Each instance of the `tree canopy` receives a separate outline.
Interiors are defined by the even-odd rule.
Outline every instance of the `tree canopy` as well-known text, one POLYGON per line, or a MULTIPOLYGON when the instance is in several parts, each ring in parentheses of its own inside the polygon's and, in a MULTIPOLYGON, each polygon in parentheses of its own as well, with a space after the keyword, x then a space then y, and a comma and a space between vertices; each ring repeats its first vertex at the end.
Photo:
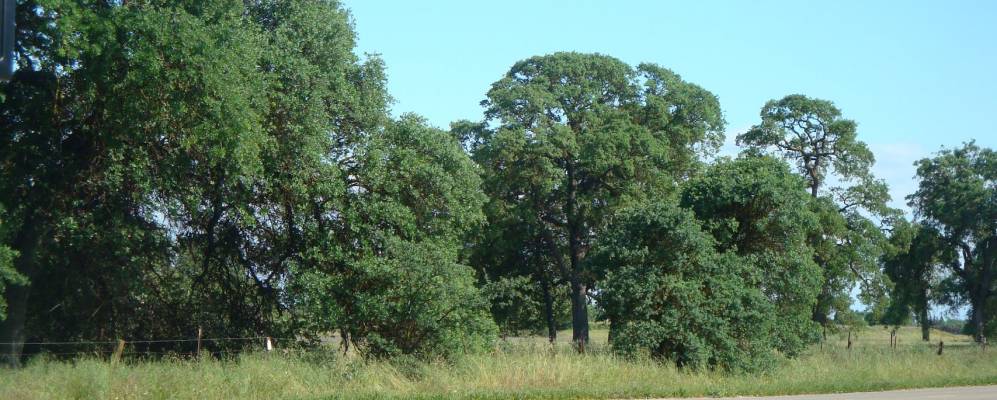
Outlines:
MULTIPOLYGON (((568 325, 577 350, 586 350, 591 319, 608 322, 612 350, 630 357, 648 356, 684 367, 756 372, 800 353, 820 338, 820 327, 863 324, 852 292, 884 322, 897 324, 913 315, 927 330, 932 306, 969 307, 977 341, 997 333, 995 288, 997 247, 997 155, 970 142, 917 162, 919 189, 907 199, 915 212, 912 222, 890 207, 887 184, 870 173, 875 159, 850 120, 831 102, 795 94, 763 105, 759 123, 736 138, 746 149, 737 157, 717 157, 726 125, 717 96, 656 63, 630 65, 608 55, 560 52, 518 60, 486 92, 480 121, 457 121, 444 131, 415 114, 392 113, 384 62, 376 55, 358 56, 351 15, 332 0, 77 1, 73 0, 21 0, 17 8, 16 75, 0 86, 0 340, 3 361, 14 366, 54 342, 71 347, 59 351, 94 351, 85 345, 135 337, 135 350, 155 354, 190 351, 188 338, 199 332, 218 338, 282 337, 310 349, 332 341, 361 356, 442 358, 494 349, 498 337, 545 332, 552 343, 568 325)), ((239 351, 239 342, 210 341, 206 351, 239 351)))
POLYGON ((790 171, 785 163, 769 157, 746 157, 731 161, 721 160, 699 176, 689 181, 682 190, 680 205, 694 212, 696 217, 716 241, 717 251, 734 253, 740 257, 738 262, 748 264, 760 274, 761 280, 757 285, 773 304, 776 312, 774 327, 778 338, 776 347, 785 353, 796 354, 815 338, 816 327, 809 319, 822 283, 821 269, 813 260, 814 249, 809 245, 808 239, 818 227, 819 218, 811 207, 812 199, 806 194, 804 181, 790 171))
POLYGON ((942 150, 935 157, 923 159, 917 162, 918 190, 908 197, 910 204, 926 226, 935 230, 939 233, 943 242, 957 254, 958 260, 948 264, 954 286, 958 288, 957 298, 967 302, 971 307, 971 326, 977 341, 984 341, 985 326, 990 314, 989 304, 994 292, 994 280, 997 275, 997 173, 997 153, 990 149, 982 148, 971 142, 958 148, 942 150))
POLYGON ((2 88, 0 154, 4 244, 0 259, 10 312, 0 331, 8 362, 17 363, 25 339, 67 341, 122 337, 157 338, 185 337, 201 328, 210 335, 225 337, 252 335, 313 337, 340 328, 352 342, 372 353, 445 353, 452 349, 428 343, 486 342, 492 331, 469 268, 456 262, 465 229, 480 222, 482 197, 475 167, 447 133, 429 128, 415 116, 391 122, 382 63, 375 57, 362 60, 354 55, 354 36, 349 16, 335 1, 275 1, 245 2, 234 1, 178 2, 26 2, 19 7, 18 73, 2 88), (316 287, 321 282, 325 298, 356 308, 390 293, 412 292, 407 301, 432 300, 417 309, 398 304, 345 318, 324 308, 306 308, 294 289, 316 287), (384 292, 368 293, 356 289, 371 282, 383 282, 384 292), (443 278, 431 293, 413 291, 443 278), (385 328, 407 321, 409 329, 385 328), (410 252, 419 258, 398 258, 410 252))
POLYGON ((601 239, 591 262, 598 268, 605 270, 606 277, 598 297, 612 323, 611 332, 614 348, 626 354, 646 352, 655 357, 673 360, 680 366, 699 367, 711 366, 734 370, 762 369, 771 360, 775 309, 760 289, 762 282, 761 272, 732 253, 717 253, 713 239, 700 228, 691 212, 668 204, 655 203, 623 212, 616 216, 601 239))
POLYGON ((529 223, 535 226, 535 238, 543 242, 548 259, 565 278, 570 287, 573 341, 583 345, 588 341, 588 297, 594 282, 590 274, 584 271, 583 262, 600 227, 613 211, 636 199, 674 192, 676 179, 691 173, 699 167, 698 154, 715 149, 722 140, 723 119, 715 96, 695 85, 684 82, 675 73, 652 64, 642 64, 635 69, 614 58, 597 54, 557 53, 516 62, 503 78, 493 84, 484 103, 486 120, 495 128, 481 129, 469 141, 475 158, 485 170, 484 187, 492 202, 500 203, 487 209, 528 216, 529 223))
POLYGON ((799 173, 805 178, 811 195, 815 200, 813 207, 821 215, 820 230, 811 235, 811 244, 815 251, 814 258, 823 271, 825 283, 813 311, 813 319, 824 325, 834 311, 848 311, 851 300, 850 291, 856 282, 860 284, 865 302, 876 302, 884 296, 886 284, 882 278, 879 259, 885 246, 885 237, 871 217, 875 217, 888 224, 899 217, 899 212, 886 206, 890 198, 886 183, 875 178, 869 171, 876 159, 865 143, 857 139, 857 122, 842 118, 841 112, 832 102, 796 94, 767 102, 760 112, 761 122, 736 138, 738 143, 748 146, 749 151, 773 153, 795 164, 799 173))

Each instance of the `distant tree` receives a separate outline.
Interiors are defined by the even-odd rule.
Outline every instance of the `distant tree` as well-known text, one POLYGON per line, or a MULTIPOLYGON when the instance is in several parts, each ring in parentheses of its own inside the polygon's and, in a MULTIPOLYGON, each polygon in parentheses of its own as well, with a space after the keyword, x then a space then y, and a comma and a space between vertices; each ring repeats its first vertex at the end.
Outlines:
POLYGON ((878 262, 885 238, 881 231, 866 215, 870 213, 888 223, 899 214, 886 205, 889 195, 885 182, 875 179, 869 170, 874 162, 874 156, 864 143, 856 139, 856 122, 841 117, 841 112, 831 102, 799 95, 789 95, 780 100, 769 101, 761 110, 761 123, 737 137, 738 143, 749 146, 750 151, 770 151, 796 164, 798 170, 805 178, 817 212, 821 215, 820 230, 811 235, 811 244, 816 251, 815 260, 822 270, 824 285, 813 312, 813 319, 824 326, 833 310, 847 310, 850 301, 849 290, 857 280, 862 285, 864 301, 871 303, 884 296, 885 290, 878 262), (832 174, 845 186, 829 186, 829 179, 832 174))
POLYGON ((929 316, 930 302, 940 277, 940 269, 951 260, 955 254, 945 246, 938 232, 931 228, 916 224, 902 223, 894 226, 890 241, 891 249, 883 258, 884 271, 893 284, 890 296, 890 305, 884 317, 887 324, 898 325, 908 319, 911 313, 915 314, 922 331, 922 339, 926 341, 930 340, 931 322, 929 316))
POLYGON ((976 340, 980 342, 984 341, 985 328, 992 312, 988 307, 993 298, 995 279, 997 275, 997 200, 997 154, 991 149, 981 148, 971 141, 959 148, 942 150, 933 157, 920 160, 916 163, 919 182, 918 190, 907 198, 910 205, 926 227, 937 230, 944 244, 959 255, 956 261, 948 264, 952 277, 947 288, 955 292, 955 299, 966 299, 971 307, 970 323, 976 340))
POLYGON ((835 324, 845 329, 847 333, 847 340, 846 345, 849 350, 853 346, 853 334, 868 326, 867 321, 865 317, 865 313, 849 309, 836 312, 834 319, 835 324))
POLYGON ((780 100, 769 101, 761 110, 761 124, 753 126, 750 130, 738 136, 738 143, 761 149, 772 148, 775 153, 795 162, 800 173, 805 177, 812 196, 817 197, 826 186, 828 174, 834 172, 844 179, 865 178, 869 176, 869 169, 874 162, 874 156, 864 143, 856 139, 856 122, 841 118, 841 112, 829 101, 809 98, 803 95, 789 95, 780 100))
POLYGON ((484 284, 482 289, 491 304, 492 315, 502 336, 540 334, 544 335, 552 342, 556 341, 557 330, 570 327, 570 306, 565 285, 549 286, 550 275, 537 277, 528 272, 506 276, 501 276, 484 284))
POLYGON ((524 240, 542 240, 546 259, 570 286, 573 341, 583 346, 588 340, 588 297, 594 281, 583 262, 606 218, 619 208, 641 198, 665 196, 674 191, 676 181, 699 168, 698 156, 717 148, 722 141, 723 119, 716 96, 695 85, 687 83, 670 71, 651 64, 643 64, 635 69, 611 57, 595 54, 557 53, 516 62, 503 79, 493 84, 484 103, 487 120, 494 129, 483 129, 466 140, 478 163, 484 168, 484 186, 493 204, 485 209, 501 211, 488 217, 493 221, 503 215, 529 216, 536 232, 524 240))
MULTIPOLYGON (((544 237, 547 230, 530 207, 513 206, 508 202, 489 199, 484 208, 488 223, 483 225, 473 234, 466 252, 470 265, 475 266, 484 289, 491 300, 493 316, 503 335, 526 331, 539 332, 545 330, 549 341, 555 342, 558 329, 570 325, 571 315, 569 289, 564 271, 559 270, 560 264, 553 259, 544 237)), ((469 121, 459 121, 451 124, 451 135, 461 142, 467 150, 474 151, 488 129, 484 123, 473 123, 469 121)), ((485 169, 482 174, 487 178, 489 172, 485 169)))

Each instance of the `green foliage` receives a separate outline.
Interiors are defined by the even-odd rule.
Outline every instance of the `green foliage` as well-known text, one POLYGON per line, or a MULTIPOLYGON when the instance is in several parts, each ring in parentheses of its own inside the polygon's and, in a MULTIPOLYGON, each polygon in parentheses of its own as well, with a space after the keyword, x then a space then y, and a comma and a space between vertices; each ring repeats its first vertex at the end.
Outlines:
POLYGON ((625 211, 614 218, 591 259, 592 264, 607 274, 598 297, 610 321, 613 347, 624 354, 636 355, 646 351, 653 357, 669 359, 679 365, 695 368, 714 367, 736 371, 765 369, 771 366, 775 336, 776 308, 761 290, 764 280, 761 270, 732 252, 717 253, 715 240, 698 225, 693 214, 671 205, 658 203, 625 211))
POLYGON ((815 250, 814 259, 820 267, 825 281, 813 313, 813 320, 824 324, 833 311, 849 310, 851 290, 857 282, 862 290, 862 300, 867 304, 876 304, 884 298, 888 284, 882 276, 878 261, 886 245, 884 236, 876 224, 869 219, 869 213, 888 224, 899 218, 899 211, 889 208, 886 204, 889 200, 888 188, 884 181, 873 178, 870 169, 875 160, 873 155, 865 144, 857 139, 857 125, 854 121, 842 118, 841 113, 831 102, 799 95, 790 95, 778 100, 769 101, 761 110, 761 123, 737 137, 738 143, 749 147, 749 152, 769 151, 791 161, 806 180, 811 196, 815 198, 814 209, 820 216, 820 230, 811 235, 810 244, 815 250), (830 174, 846 186, 827 187, 830 174))
MULTIPOLYGON (((126 7, 102 3, 48 1, 17 8, 25 22, 23 30, 39 34, 20 41, 18 50, 33 57, 22 58, 17 78, 3 87, 7 100, 2 106, 3 143, 0 148, 4 162, 3 203, 10 205, 11 247, 19 252, 15 268, 32 282, 30 287, 7 292, 12 315, 0 333, 7 341, 23 340, 25 334, 58 339, 98 337, 102 335, 161 333, 164 319, 179 324, 166 332, 189 334, 190 309, 178 309, 180 315, 170 315, 174 307, 166 301, 148 301, 162 291, 155 270, 166 268, 177 243, 197 234, 171 222, 204 215, 190 196, 200 195, 204 180, 255 173, 262 136, 259 121, 263 85, 254 65, 258 35, 244 29, 237 3, 221 2, 186 8, 182 5, 163 6, 138 1, 126 7)), ((218 183, 219 192, 232 188, 218 183)))
POLYGON ((853 310, 843 310, 835 313, 834 322, 839 325, 843 326, 850 330, 857 330, 868 326, 868 324, 863 313, 857 312, 853 310))
POLYGON ((772 148, 780 155, 795 162, 800 173, 806 178, 814 196, 824 183, 829 172, 835 172, 842 177, 848 179, 867 176, 875 158, 864 143, 856 139, 856 125, 854 121, 841 118, 841 112, 829 101, 809 98, 802 95, 790 95, 778 100, 773 100, 766 103, 761 112, 762 122, 737 138, 739 143, 756 148, 772 148))
POLYGON ((768 157, 749 156, 733 160, 723 159, 683 185, 680 195, 680 208, 659 202, 629 210, 615 217, 595 251, 591 262, 606 275, 598 298, 612 324, 613 347, 628 355, 648 351, 652 356, 670 359, 681 365, 718 367, 733 370, 756 370, 770 368, 774 349, 793 357, 816 339, 819 331, 810 318, 815 300, 823 282, 808 242, 818 222, 802 179, 793 173, 784 162, 768 157))
POLYGON ((487 208, 491 220, 499 230, 525 223, 532 232, 517 245, 526 247, 539 242, 547 262, 531 255, 534 266, 549 265, 570 285, 574 341, 587 342, 587 296, 594 280, 581 266, 596 233, 616 210, 636 200, 672 192, 675 180, 699 168, 698 155, 714 150, 722 140, 723 120, 716 97, 665 69, 646 63, 635 69, 614 58, 598 54, 556 53, 518 61, 489 91, 484 103, 488 125, 455 124, 455 136, 463 138, 485 171, 484 186, 492 202, 487 208))
POLYGON ((96 2, 50 0, 26 3, 18 7, 22 30, 18 77, 2 87, 0 154, 0 203, 14 206, 4 220, 2 242, 18 253, 13 268, 32 283, 6 291, 12 315, 0 329, 1 341, 90 339, 113 337, 165 338, 187 337, 202 327, 208 336, 266 335, 270 336, 323 335, 343 327, 356 343, 374 343, 385 352, 445 353, 483 345, 493 329, 475 298, 480 296, 469 280, 469 268, 455 263, 466 230, 480 224, 483 198, 475 166, 450 137, 412 116, 389 122, 382 61, 375 57, 362 61, 354 53, 354 35, 348 14, 337 2, 273 0, 250 2, 228 0, 96 2), (317 277, 316 285, 334 282, 343 286, 322 288, 343 295, 328 301, 384 301, 385 308, 369 312, 378 328, 353 329, 365 316, 305 315, 294 288, 309 286, 298 277, 317 277), (365 289, 364 284, 386 281, 393 297, 365 289), (442 279, 441 292, 416 292, 420 284, 442 279), (389 333, 387 326, 412 318, 412 327, 389 333), (359 272, 357 280, 342 278, 351 268, 359 272), (463 308, 442 314, 456 303, 463 308))
POLYGON ((946 247, 938 232, 931 228, 916 224, 897 224, 890 238, 891 249, 883 258, 884 272, 894 284, 890 296, 890 303, 882 319, 884 323, 898 325, 908 322, 911 314, 916 314, 919 323, 926 328, 931 325, 928 316, 931 301, 938 295, 936 291, 941 275, 940 266, 954 261, 955 253, 946 247))
MULTIPOLYGON (((547 316, 544 307, 547 300, 543 292, 542 284, 529 275, 514 275, 510 277, 503 276, 496 280, 489 282, 482 287, 483 293, 490 301, 492 314, 502 336, 513 336, 525 334, 542 334, 547 328, 547 316)), ((551 289, 549 294, 552 307, 551 314, 553 321, 554 329, 558 330, 570 326, 570 319, 567 288, 564 284, 551 289)))
POLYGON ((344 210, 347 222, 352 224, 354 231, 367 231, 373 236, 380 231, 409 240, 431 237, 457 242, 463 239, 468 232, 484 222, 481 209, 486 199, 480 189, 481 181, 478 168, 450 135, 439 129, 428 127, 422 118, 407 113, 384 130, 359 143, 353 148, 355 164, 347 181, 350 187, 348 205, 344 210))
MULTIPOLYGON (((869 172, 875 157, 856 135, 856 125, 829 102, 795 94, 764 105, 760 123, 737 139, 750 147, 740 159, 703 163, 722 143, 725 122, 716 96, 655 64, 630 65, 606 55, 561 52, 518 61, 488 90, 482 122, 457 121, 446 133, 413 114, 390 118, 384 64, 377 56, 358 57, 350 15, 336 0, 89 1, 21 0, 18 8, 17 75, 0 87, 0 257, 0 340, 6 361, 18 364, 22 342, 188 337, 202 329, 209 336, 265 335, 319 340, 337 335, 344 348, 369 355, 402 357, 391 366, 405 376, 431 374, 425 360, 492 350, 496 336, 547 330, 550 341, 569 320, 579 350, 587 343, 589 314, 610 320, 614 349, 629 355, 646 354, 691 367, 742 371, 767 370, 780 355, 798 356, 831 314, 850 327, 862 322, 849 308, 856 283, 873 319, 896 323, 915 310, 926 329, 928 302, 973 306, 972 332, 994 332, 997 226, 995 153, 971 143, 918 162, 920 188, 909 198, 921 221, 907 226, 889 206, 888 186, 869 172), (800 176, 765 151, 791 161, 800 176), (888 241, 880 224, 894 228, 888 241)), ((163 353, 180 347, 152 341, 135 348, 163 353)))
POLYGON ((306 334, 317 336, 338 330, 343 340, 368 354, 380 356, 403 354, 426 356, 446 356, 454 353, 479 351, 490 348, 496 332, 495 324, 488 315, 488 302, 476 286, 473 269, 457 262, 463 239, 469 230, 482 222, 481 206, 484 200, 475 166, 453 138, 445 132, 425 126, 424 120, 408 114, 377 135, 358 143, 353 152, 354 158, 345 207, 320 220, 331 227, 329 239, 308 252, 292 278, 291 299, 299 303, 296 318, 306 334))
POLYGON ((972 309, 971 325, 978 340, 982 340, 986 322, 993 313, 990 307, 995 279, 997 275, 997 189, 997 153, 990 149, 980 147, 970 141, 959 148, 941 150, 935 157, 923 159, 917 162, 918 190, 907 198, 925 226, 937 231, 948 250, 957 254, 957 259, 949 263, 950 277, 942 286, 950 303, 957 304, 968 301, 972 309))
POLYGON ((391 240, 384 244, 384 253, 360 258, 343 267, 344 271, 337 273, 305 271, 297 278, 302 317, 314 324, 314 332, 341 331, 343 339, 354 345, 365 354, 379 356, 410 354, 428 357, 480 352, 491 348, 497 328, 487 313, 487 301, 476 287, 472 270, 453 261, 456 256, 452 248, 428 241, 419 243, 391 240))
MULTIPOLYGON (((4 245, 0 244, 0 293, 5 293, 5 288, 9 285, 24 285, 28 283, 24 277, 15 270, 13 262, 17 254, 17 252, 4 245)), ((4 214, 4 209, 0 206, 0 243, 6 242, 5 238, 6 234, 5 226, 3 218, 4 214)), ((2 297, 0 297, 0 320, 6 319, 6 303, 2 297)))
POLYGON ((746 157, 731 161, 722 160, 702 174, 684 185, 681 196, 681 206, 692 210, 716 241, 717 252, 734 252, 763 276, 760 287, 777 309, 777 320, 774 326, 778 337, 777 348, 784 353, 795 355, 816 338, 816 327, 810 318, 814 302, 822 283, 821 269, 813 262, 813 250, 808 243, 808 238, 817 227, 818 217, 811 209, 811 198, 806 194, 803 180, 791 172, 784 162, 768 157, 746 157))

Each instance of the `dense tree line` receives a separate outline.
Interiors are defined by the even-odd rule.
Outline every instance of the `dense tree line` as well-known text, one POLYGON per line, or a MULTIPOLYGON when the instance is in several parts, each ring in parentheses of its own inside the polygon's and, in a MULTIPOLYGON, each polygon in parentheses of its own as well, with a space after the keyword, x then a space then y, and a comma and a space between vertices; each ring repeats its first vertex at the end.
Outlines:
POLYGON ((447 132, 413 114, 391 117, 383 63, 375 56, 357 57, 349 12, 330 0, 94 1, 26 0, 18 2, 17 74, 0 88, 0 276, 3 356, 10 365, 22 360, 25 342, 188 337, 200 328, 213 336, 263 335, 298 338, 303 344, 338 335, 343 346, 370 356, 443 356, 489 349, 498 335, 544 332, 552 342, 566 326, 580 352, 588 345, 590 320, 608 320, 612 348, 628 356, 648 355, 684 366, 747 370, 765 369, 778 355, 795 356, 851 311, 853 288, 883 323, 900 323, 914 313, 926 328, 931 305, 971 306, 972 331, 981 342, 993 330, 997 205, 995 153, 971 143, 918 162, 919 190, 908 198, 917 221, 890 207, 886 183, 872 176, 873 154, 858 137, 857 126, 830 102, 795 94, 764 104, 758 124, 736 138, 746 148, 736 157, 716 157, 726 126, 717 96, 650 62, 634 66, 601 54, 555 53, 519 61, 486 92, 481 121, 455 121, 447 132))
POLYGON ((0 116, 4 243, 19 255, 13 260, 14 275, 5 267, 7 315, 0 329, 8 358, 15 362, 23 341, 64 341, 120 337, 153 338, 188 337, 200 327, 211 336, 269 335, 310 337, 333 331, 372 354, 416 353, 483 345, 494 329, 470 268, 458 261, 466 231, 483 222, 478 170, 451 134, 429 127, 416 116, 390 120, 382 64, 377 58, 357 59, 349 15, 334 2, 264 1, 119 2, 34 1, 19 3, 19 71, 4 87, 0 116))

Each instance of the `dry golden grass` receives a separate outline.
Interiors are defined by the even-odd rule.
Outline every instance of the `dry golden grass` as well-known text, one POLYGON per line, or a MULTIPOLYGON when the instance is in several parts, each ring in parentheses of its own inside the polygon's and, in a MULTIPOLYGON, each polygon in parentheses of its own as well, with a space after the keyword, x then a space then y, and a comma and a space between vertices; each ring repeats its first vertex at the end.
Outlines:
POLYGON ((0 399, 233 399, 440 398, 619 398, 794 394, 877 390, 954 385, 997 384, 997 352, 968 345, 967 337, 933 333, 947 342, 945 355, 935 355, 936 344, 923 344, 915 327, 900 330, 900 347, 889 349, 889 332, 876 327, 859 332, 853 350, 846 350, 840 336, 834 335, 822 351, 815 348, 798 359, 786 360, 768 374, 733 375, 716 372, 693 372, 646 360, 626 360, 613 356, 597 338, 605 338, 605 331, 594 331, 594 344, 585 355, 575 354, 565 342, 552 347, 541 338, 521 338, 500 343, 492 354, 468 356, 452 361, 426 362, 410 359, 371 361, 330 352, 251 354, 228 360, 183 360, 131 361, 117 365, 91 358, 69 362, 35 360, 22 369, 0 372, 0 399))

